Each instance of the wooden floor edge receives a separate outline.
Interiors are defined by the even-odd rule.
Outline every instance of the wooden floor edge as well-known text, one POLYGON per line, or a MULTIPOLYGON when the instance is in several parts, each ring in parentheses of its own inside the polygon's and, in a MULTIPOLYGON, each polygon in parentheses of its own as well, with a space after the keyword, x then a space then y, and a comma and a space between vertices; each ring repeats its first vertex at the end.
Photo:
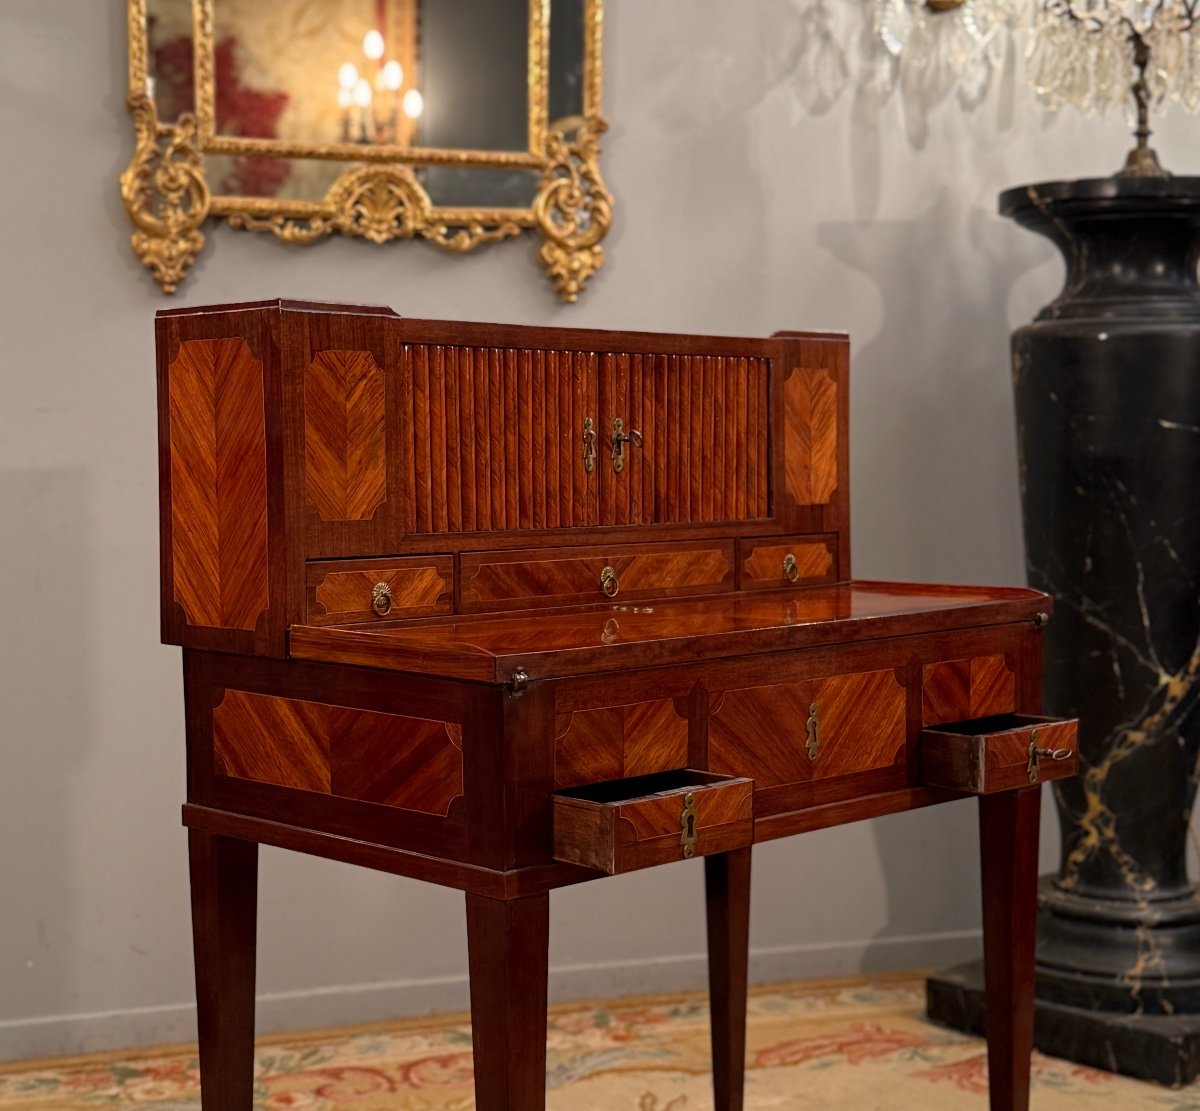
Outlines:
MULTIPOLYGON (((349 1038, 365 1034, 392 1032, 401 1033, 417 1029, 442 1029, 471 1024, 468 1012, 453 1012, 359 1024, 282 1032, 255 1037, 256 1049, 288 1044, 349 1038)), ((33 1072, 74 1070, 120 1062, 141 1061, 196 1053, 195 1041, 73 1055, 0 1062, 0 1076, 33 1072)), ((788 991, 828 992, 872 985, 892 987, 923 982, 930 970, 909 970, 876 974, 776 982, 751 986, 748 993, 753 997, 788 991)), ((708 998, 707 990, 665 992, 586 999, 553 1004, 548 1008, 551 1015, 602 1007, 639 1007, 654 1003, 669 1004, 708 998)))

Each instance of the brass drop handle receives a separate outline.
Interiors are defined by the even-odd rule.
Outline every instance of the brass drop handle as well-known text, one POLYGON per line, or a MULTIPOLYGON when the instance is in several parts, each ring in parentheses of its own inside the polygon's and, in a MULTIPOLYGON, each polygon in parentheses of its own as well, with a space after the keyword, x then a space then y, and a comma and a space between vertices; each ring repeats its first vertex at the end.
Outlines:
POLYGON ((684 799, 684 806, 681 818, 681 842, 684 857, 690 859, 695 855, 697 836, 696 825, 698 817, 696 807, 694 793, 688 792, 684 799))
POLYGON ((811 761, 815 761, 820 751, 820 725, 818 704, 814 703, 810 707, 809 716, 806 723, 806 753, 811 761))
POLYGON ((1071 758, 1074 751, 1068 748, 1049 749, 1038 746, 1038 730, 1032 731, 1028 754, 1027 770, 1030 783, 1035 785, 1039 780, 1040 769, 1039 764, 1039 759, 1047 759, 1057 762, 1061 762, 1071 758))
POLYGON ((795 557, 793 553, 788 553, 785 557, 783 563, 783 574, 785 579, 791 583, 796 583, 800 577, 800 571, 795 557))
POLYGON ((619 592, 620 586, 616 570, 611 566, 605 566, 601 574, 600 581, 600 585, 603 592, 607 597, 612 598, 616 597, 619 592))
POLYGON ((639 431, 632 429, 626 432, 623 418, 615 418, 613 424, 612 438, 613 460, 613 470, 619 474, 623 469, 625 460, 625 444, 629 443, 640 449, 644 444, 644 437, 639 431))
POLYGON ((593 473, 597 457, 597 436, 593 418, 587 417, 584 422, 582 435, 584 468, 587 473, 593 473))
POLYGON ((390 583, 383 581, 378 583, 373 587, 372 594, 371 608, 378 616, 386 616, 391 610, 393 605, 390 583))

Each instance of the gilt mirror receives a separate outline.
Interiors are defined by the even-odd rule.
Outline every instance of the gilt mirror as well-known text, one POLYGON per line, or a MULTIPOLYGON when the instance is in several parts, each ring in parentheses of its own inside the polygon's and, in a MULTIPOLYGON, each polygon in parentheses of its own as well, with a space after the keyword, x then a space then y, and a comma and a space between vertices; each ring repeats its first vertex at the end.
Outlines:
POLYGON ((605 128, 601 107, 603 0, 129 0, 130 107, 137 143, 121 182, 123 201, 134 228, 132 247, 166 293, 174 293, 204 247, 204 226, 212 219, 303 245, 337 233, 377 242, 418 238, 459 254, 530 231, 540 237, 539 258, 561 298, 573 303, 604 260, 602 243, 612 220, 612 202, 599 170, 599 139, 605 128))

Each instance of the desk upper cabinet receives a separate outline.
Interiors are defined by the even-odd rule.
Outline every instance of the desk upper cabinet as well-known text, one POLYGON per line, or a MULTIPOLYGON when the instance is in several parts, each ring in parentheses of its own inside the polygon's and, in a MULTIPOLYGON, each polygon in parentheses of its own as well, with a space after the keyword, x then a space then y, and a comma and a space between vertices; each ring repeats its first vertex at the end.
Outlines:
MULTIPOLYGON (((651 597, 660 589, 696 593, 744 582, 762 587, 848 578, 847 341, 841 336, 782 335, 769 341, 576 332, 546 330, 405 320, 389 312, 272 302, 213 310, 182 310, 159 315, 159 378, 163 417, 163 621, 166 641, 188 646, 283 656, 287 627, 308 620, 309 561, 391 556, 418 551, 446 554, 605 542, 592 559, 629 561, 625 597, 651 597), (716 535, 727 544, 680 548, 676 579, 665 573, 666 552, 621 555, 624 547, 669 538, 671 547, 716 535)), ((582 551, 572 563, 531 558, 526 590, 506 599, 512 606, 591 600, 597 580, 582 551)), ((439 612, 433 571, 413 567, 399 592, 412 594, 409 617, 439 612)), ((490 570, 475 555, 463 558, 466 587, 461 613, 485 609, 490 570)), ((349 589, 349 579, 325 581, 326 595, 349 589)), ((363 613, 360 600, 340 599, 341 613, 363 613)))
POLYGON ((852 582, 849 569, 848 342, 844 336, 784 332, 765 340, 528 328, 406 320, 390 312, 276 301, 159 314, 163 639, 183 646, 188 746, 188 795, 205 1111, 250 1111, 256 845, 268 843, 455 887, 466 893, 479 1111, 536 1111, 544 1105, 548 894, 560 886, 695 858, 706 860, 716 1108, 741 1109, 751 846, 762 841, 974 795, 980 797, 993 1111, 1027 1108, 1039 784, 1073 772, 1075 724, 1040 718, 1042 628, 1049 600, 1035 591, 852 582))

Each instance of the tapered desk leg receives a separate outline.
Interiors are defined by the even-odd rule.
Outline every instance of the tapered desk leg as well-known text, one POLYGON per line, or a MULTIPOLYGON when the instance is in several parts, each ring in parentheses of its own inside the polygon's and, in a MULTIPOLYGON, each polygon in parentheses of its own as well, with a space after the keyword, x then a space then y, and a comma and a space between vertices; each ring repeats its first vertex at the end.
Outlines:
POLYGON ((980 797, 980 815, 986 1002, 985 1032, 987 1036, 991 1111, 1028 1111, 1034 1015, 1034 956, 1039 826, 1041 794, 1039 787, 980 797))
POLYGON ((705 857, 714 1099, 714 1111, 742 1111, 744 1101, 751 865, 751 848, 705 857))
POLYGON ((549 896, 545 894, 506 902, 470 894, 466 898, 476 1101, 476 1111, 543 1111, 546 1098, 547 992, 549 932, 549 896))
POLYGON ((194 948, 198 1011, 199 1048, 202 1111, 251 1111, 253 1101, 254 1003, 255 990, 258 844, 191 830, 189 836, 194 948))

